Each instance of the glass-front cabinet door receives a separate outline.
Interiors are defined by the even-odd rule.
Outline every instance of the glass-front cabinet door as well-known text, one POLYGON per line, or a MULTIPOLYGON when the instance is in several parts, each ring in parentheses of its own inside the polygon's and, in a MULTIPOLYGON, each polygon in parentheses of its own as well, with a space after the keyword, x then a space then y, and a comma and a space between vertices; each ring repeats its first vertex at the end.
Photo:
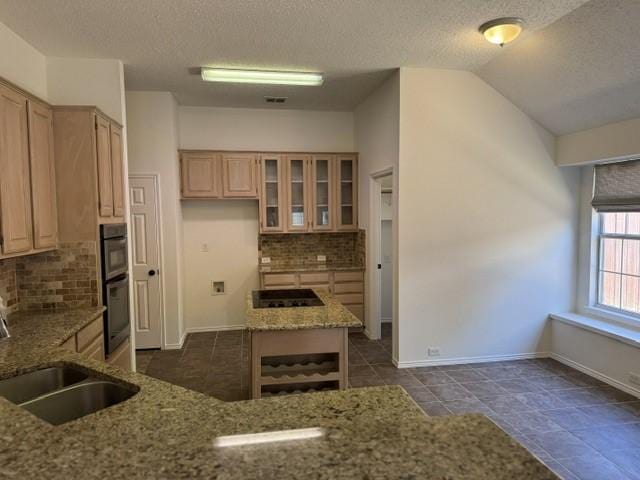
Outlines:
POLYGON ((358 183, 357 170, 357 157, 354 155, 340 155, 336 157, 337 199, 336 212, 337 210, 337 230, 356 230, 358 225, 357 216, 357 202, 358 196, 357 187, 358 183))
POLYGON ((283 158, 279 155, 261 155, 261 180, 260 203, 260 224, 262 232, 283 232, 283 207, 284 202, 283 189, 283 158))
POLYGON ((335 193, 334 182, 334 175, 335 157, 330 155, 314 155, 311 159, 311 196, 312 200, 311 204, 312 226, 314 231, 330 231, 334 229, 335 221, 334 199, 335 193))
POLYGON ((310 224, 309 206, 308 201, 309 197, 308 186, 308 171, 310 163, 310 155, 287 155, 285 158, 286 171, 285 176, 286 179, 287 203, 286 219, 287 231, 298 231, 303 232, 308 231, 310 224))

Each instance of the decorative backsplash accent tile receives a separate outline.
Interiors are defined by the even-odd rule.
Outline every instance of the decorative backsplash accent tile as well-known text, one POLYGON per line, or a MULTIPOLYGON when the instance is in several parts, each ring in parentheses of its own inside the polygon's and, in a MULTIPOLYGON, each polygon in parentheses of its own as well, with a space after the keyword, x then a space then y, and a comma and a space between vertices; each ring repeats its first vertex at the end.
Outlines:
POLYGON ((20 310, 41 310, 64 309, 93 307, 98 305, 98 284, 97 280, 98 262, 98 245, 95 241, 61 243, 58 250, 16 258, 16 272, 19 306, 20 310))
POLYGON ((18 295, 16 275, 16 266, 15 259, 7 259, 5 260, 0 260, 0 296, 4 299, 5 303, 8 308, 8 313, 18 310, 18 295))
POLYGON ((310 264, 317 263, 317 255, 326 255, 326 265, 357 266, 365 266, 365 233, 363 229, 357 232, 331 233, 294 234, 278 234, 260 235, 259 242, 260 257, 270 257, 272 264, 310 264))

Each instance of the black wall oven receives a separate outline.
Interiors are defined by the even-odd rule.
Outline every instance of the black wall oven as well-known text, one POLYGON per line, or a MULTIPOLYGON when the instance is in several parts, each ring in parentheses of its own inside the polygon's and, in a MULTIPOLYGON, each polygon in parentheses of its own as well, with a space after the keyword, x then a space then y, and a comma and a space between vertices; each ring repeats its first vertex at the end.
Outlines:
POLYGON ((103 303, 106 308, 104 315, 105 351, 107 355, 111 354, 119 345, 129 337, 130 333, 129 306, 129 287, 127 241, 127 229, 126 224, 109 224, 100 226, 101 246, 102 290, 103 303))

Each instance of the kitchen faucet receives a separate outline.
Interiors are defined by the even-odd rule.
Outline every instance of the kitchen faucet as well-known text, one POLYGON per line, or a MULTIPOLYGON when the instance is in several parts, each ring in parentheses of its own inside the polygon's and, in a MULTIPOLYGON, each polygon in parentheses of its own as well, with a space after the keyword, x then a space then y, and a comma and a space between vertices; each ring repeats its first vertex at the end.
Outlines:
POLYGON ((7 308, 2 297, 0 297, 0 340, 10 337, 10 334, 7 321, 6 314, 7 308))

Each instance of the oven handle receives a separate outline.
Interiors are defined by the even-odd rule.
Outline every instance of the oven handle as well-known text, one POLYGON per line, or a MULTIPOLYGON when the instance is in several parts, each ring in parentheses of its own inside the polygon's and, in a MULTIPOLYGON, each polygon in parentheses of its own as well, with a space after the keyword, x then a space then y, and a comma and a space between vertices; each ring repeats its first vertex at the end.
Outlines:
POLYGON ((113 280, 106 282, 106 287, 109 288, 120 286, 125 284, 128 283, 128 275, 125 275, 125 276, 117 280, 113 280))

